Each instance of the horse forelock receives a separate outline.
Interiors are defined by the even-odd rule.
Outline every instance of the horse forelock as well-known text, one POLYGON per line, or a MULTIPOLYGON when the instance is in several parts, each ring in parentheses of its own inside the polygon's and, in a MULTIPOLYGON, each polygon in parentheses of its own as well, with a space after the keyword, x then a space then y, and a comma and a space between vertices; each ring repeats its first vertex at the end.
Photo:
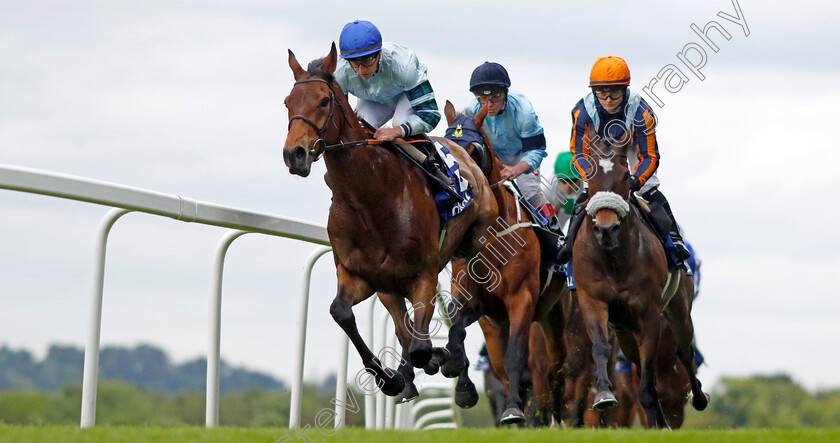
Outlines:
POLYGON ((333 83, 335 78, 334 75, 327 72, 321 69, 325 57, 321 57, 310 62, 307 67, 307 73, 313 76, 319 77, 325 80, 331 84, 333 83))

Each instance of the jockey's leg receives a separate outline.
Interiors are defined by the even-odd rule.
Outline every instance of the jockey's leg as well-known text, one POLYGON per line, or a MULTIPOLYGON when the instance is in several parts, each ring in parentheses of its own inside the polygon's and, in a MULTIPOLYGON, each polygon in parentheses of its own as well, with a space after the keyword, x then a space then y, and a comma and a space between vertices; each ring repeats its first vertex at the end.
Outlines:
POLYGON ((515 179, 516 183, 523 195, 530 205, 534 208, 545 218, 547 222, 545 227, 555 235, 547 240, 553 243, 552 250, 548 251, 551 257, 556 257, 560 250, 565 245, 566 239, 562 231, 562 224, 557 216, 554 208, 546 197, 542 188, 540 179, 539 170, 527 173, 521 175, 515 179))
POLYGON ((571 260, 574 242, 578 231, 583 221, 586 214, 585 207, 585 203, 588 198, 588 190, 584 190, 580 195, 576 201, 575 206, 572 212, 570 224, 568 232, 566 236, 566 242, 562 249, 558 253, 556 257, 556 263, 563 264, 571 260))
POLYGON ((679 227, 672 212, 669 204, 664 194, 660 191, 658 187, 654 187, 654 188, 644 193, 642 196, 647 201, 660 204, 665 210, 672 223, 672 225, 669 233, 676 250, 677 259, 682 260, 687 260, 690 256, 690 252, 686 246, 679 231, 679 227))
POLYGON ((356 107, 355 111, 358 116, 363 119, 376 129, 378 129, 394 116, 397 102, 384 104, 367 100, 360 99, 356 107))
MULTIPOLYGON (((417 159, 428 173, 432 175, 444 185, 454 191, 454 183, 446 171, 446 166, 442 159, 439 160, 437 150, 432 141, 421 143, 415 143, 411 145, 417 148, 425 157, 424 159, 418 158, 417 159)), ((404 123, 408 117, 415 113, 408 99, 404 94, 400 94, 400 97, 390 105, 392 110, 390 117, 392 117, 392 127, 398 127, 404 123)), ((427 134, 420 134, 413 136, 407 133, 403 138, 410 139, 423 138, 427 134)))

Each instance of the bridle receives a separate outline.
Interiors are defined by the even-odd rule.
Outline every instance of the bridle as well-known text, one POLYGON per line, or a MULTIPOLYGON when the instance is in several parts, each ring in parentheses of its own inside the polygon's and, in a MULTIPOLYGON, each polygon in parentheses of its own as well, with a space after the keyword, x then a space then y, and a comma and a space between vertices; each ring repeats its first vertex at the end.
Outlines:
MULTIPOLYGON (((600 191, 589 197, 586 206, 586 212, 595 220, 595 213, 599 210, 605 208, 614 210, 618 216, 619 223, 630 211, 629 198, 610 191, 600 191)), ((599 153, 595 154, 590 153, 586 155, 591 163, 596 157, 601 160, 606 159, 610 159, 617 157, 627 159, 627 155, 613 152, 606 154, 599 153)))
MULTIPOLYGON (((288 130, 291 130, 291 125, 294 120, 302 120, 314 129, 319 138, 313 144, 310 148, 308 154, 311 154, 318 158, 320 154, 315 148, 320 144, 326 146, 325 138, 329 123, 333 120, 333 116, 337 105, 335 94, 332 84, 326 80, 319 78, 310 78, 297 81, 294 83, 293 88, 300 84, 314 82, 320 82, 325 84, 329 87, 330 93, 330 108, 324 124, 320 127, 307 117, 299 114, 292 116, 289 120, 288 130)), ((335 123, 337 129, 339 124, 335 123)))

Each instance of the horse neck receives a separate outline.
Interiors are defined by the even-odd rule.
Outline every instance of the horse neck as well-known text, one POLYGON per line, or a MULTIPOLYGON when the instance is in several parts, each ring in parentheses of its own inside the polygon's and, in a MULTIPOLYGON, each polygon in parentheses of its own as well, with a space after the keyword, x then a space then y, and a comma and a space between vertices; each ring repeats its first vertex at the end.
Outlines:
MULTIPOLYGON (((327 169, 327 174, 334 196, 344 193, 351 193, 367 197, 380 194, 389 185, 379 180, 373 180, 373 173, 375 168, 380 168, 393 169, 387 162, 399 163, 395 156, 384 156, 376 154, 377 149, 371 146, 360 146, 329 151, 324 154, 324 159, 327 169)), ((356 117, 355 113, 343 94, 339 92, 335 95, 343 121, 339 127, 338 142, 348 143, 367 139, 368 135, 365 129, 356 117)))
POLYGON ((493 191, 499 210, 499 215, 509 223, 512 218, 515 222, 516 215, 515 210, 515 204, 513 195, 502 188, 504 187, 501 176, 501 170, 503 166, 501 162, 495 155, 491 147, 490 150, 492 157, 492 165, 488 179, 491 184, 499 184, 493 191))

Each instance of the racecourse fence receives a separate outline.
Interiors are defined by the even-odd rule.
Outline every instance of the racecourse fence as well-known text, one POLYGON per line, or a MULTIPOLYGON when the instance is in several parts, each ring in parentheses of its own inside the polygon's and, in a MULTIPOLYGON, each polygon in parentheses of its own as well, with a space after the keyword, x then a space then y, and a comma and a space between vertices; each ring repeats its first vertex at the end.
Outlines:
MULTIPOLYGON (((166 217, 181 221, 228 228, 218 243, 214 258, 212 293, 210 299, 211 320, 208 333, 206 403, 206 427, 216 427, 219 422, 219 387, 222 278, 226 253, 233 241, 245 234, 254 233, 294 239, 318 245, 304 262, 297 320, 298 333, 295 343, 294 356, 296 363, 292 389, 289 428, 299 426, 301 408, 310 280, 313 267, 319 258, 331 251, 325 226, 303 221, 200 201, 178 195, 168 194, 42 170, 0 164, 0 189, 38 194, 112 207, 99 223, 97 241, 94 250, 94 277, 91 292, 83 375, 80 427, 85 428, 95 426, 104 275, 107 241, 110 230, 120 217, 133 211, 166 217)), ((455 426, 454 415, 446 407, 446 398, 452 405, 451 384, 444 386, 436 401, 420 406, 437 405, 431 417, 408 404, 395 409, 392 401, 386 401, 384 394, 365 396, 365 421, 367 429, 404 428, 426 428, 433 422, 440 426, 455 426)), ((347 368, 349 340, 344 339, 339 356, 336 393, 335 427, 343 426, 345 417, 347 368)), ((375 297, 369 302, 370 316, 368 343, 373 347, 375 322, 375 297)), ((382 346, 394 345, 392 332, 388 335, 387 317, 381 316, 382 346)))

